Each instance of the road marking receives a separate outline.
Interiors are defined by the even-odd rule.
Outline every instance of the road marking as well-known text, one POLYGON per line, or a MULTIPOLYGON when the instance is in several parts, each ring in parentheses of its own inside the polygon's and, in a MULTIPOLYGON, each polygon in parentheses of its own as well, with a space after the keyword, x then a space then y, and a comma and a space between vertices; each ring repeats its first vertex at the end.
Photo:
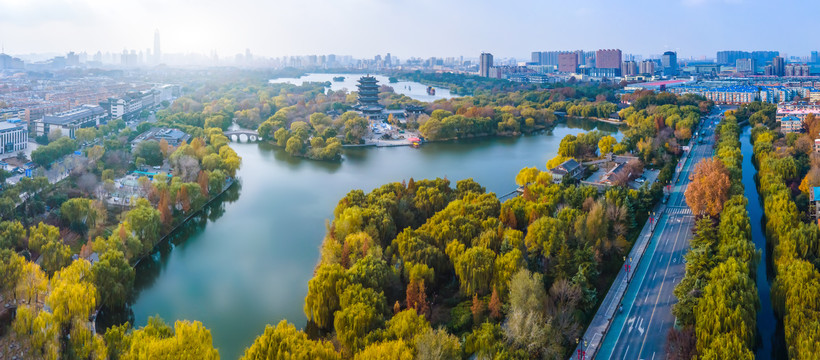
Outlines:
POLYGON ((627 355, 629 351, 629 345, 627 345, 623 358, 624 359, 626 359, 627 355))
POLYGON ((643 319, 642 317, 638 325, 638 330, 641 335, 643 335, 645 329, 642 327, 643 319))
MULTIPOLYGON (((658 291, 658 295, 654 306, 648 322, 650 326, 654 316, 665 282, 661 282, 660 288, 658 291)), ((645 346, 648 335, 648 332, 647 332, 641 344, 641 347, 639 351, 638 356, 640 356, 645 346)), ((679 230, 675 237, 675 242, 672 248, 674 249, 682 233, 684 234, 686 233, 679 230)), ((669 268, 671 265, 671 261, 667 266, 665 270, 664 279, 668 273, 669 268)), ((682 230, 685 228, 681 225, 680 229, 682 230)))
POLYGON ((627 321, 629 325, 629 330, 627 331, 631 333, 632 329, 633 330, 635 318, 633 317, 631 318, 627 321))

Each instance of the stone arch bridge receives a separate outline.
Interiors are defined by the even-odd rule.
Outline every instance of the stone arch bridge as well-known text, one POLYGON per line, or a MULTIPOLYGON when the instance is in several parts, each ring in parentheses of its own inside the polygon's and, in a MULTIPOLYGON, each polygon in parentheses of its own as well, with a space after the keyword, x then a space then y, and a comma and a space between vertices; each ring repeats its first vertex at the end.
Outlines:
POLYGON ((257 132, 253 130, 240 129, 238 130, 233 130, 222 132, 227 137, 232 141, 240 142, 245 141, 249 141, 253 142, 260 141, 261 139, 257 132))

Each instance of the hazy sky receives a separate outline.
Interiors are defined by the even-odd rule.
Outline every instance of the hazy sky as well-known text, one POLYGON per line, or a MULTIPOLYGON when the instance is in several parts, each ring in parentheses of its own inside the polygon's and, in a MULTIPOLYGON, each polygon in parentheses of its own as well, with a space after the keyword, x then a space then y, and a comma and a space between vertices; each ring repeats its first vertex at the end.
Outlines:
POLYGON ((154 29, 160 29, 163 53, 217 51, 220 56, 231 56, 249 47, 254 54, 272 56, 337 53, 365 57, 389 52, 404 59, 410 56, 476 56, 484 50, 498 57, 529 58, 530 51, 611 48, 620 48, 626 53, 653 55, 671 49, 679 52, 679 57, 712 57, 721 49, 778 50, 785 54, 802 56, 819 47, 814 40, 816 25, 800 14, 818 14, 820 1, 811 0, 509 0, 77 0, 0 0, 0 42, 10 54, 112 51, 121 52, 123 48, 144 50, 153 46, 154 29))

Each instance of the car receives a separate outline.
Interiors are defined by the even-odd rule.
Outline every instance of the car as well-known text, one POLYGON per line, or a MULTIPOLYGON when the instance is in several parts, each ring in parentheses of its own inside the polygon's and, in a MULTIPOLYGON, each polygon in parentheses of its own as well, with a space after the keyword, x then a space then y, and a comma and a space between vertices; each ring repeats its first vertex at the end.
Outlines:
POLYGON ((155 170, 159 170, 162 168, 159 166, 153 166, 153 169, 155 170))

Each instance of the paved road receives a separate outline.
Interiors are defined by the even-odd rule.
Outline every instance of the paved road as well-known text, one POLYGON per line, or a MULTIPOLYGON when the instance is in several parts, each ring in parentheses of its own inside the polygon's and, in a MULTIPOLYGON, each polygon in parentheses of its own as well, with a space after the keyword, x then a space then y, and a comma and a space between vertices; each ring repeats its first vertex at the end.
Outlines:
POLYGON ((673 293, 674 288, 684 276, 685 268, 683 257, 688 250, 694 224, 694 218, 685 201, 684 193, 690 181, 688 178, 697 162, 704 158, 712 156, 713 143, 716 118, 709 117, 703 124, 700 133, 706 132, 705 144, 696 144, 689 159, 683 166, 682 172, 669 197, 666 210, 660 219, 651 241, 642 260, 637 267, 623 299, 623 311, 616 315, 597 355, 598 359, 665 359, 666 334, 674 325, 675 319, 671 312, 671 307, 677 301, 673 293))

